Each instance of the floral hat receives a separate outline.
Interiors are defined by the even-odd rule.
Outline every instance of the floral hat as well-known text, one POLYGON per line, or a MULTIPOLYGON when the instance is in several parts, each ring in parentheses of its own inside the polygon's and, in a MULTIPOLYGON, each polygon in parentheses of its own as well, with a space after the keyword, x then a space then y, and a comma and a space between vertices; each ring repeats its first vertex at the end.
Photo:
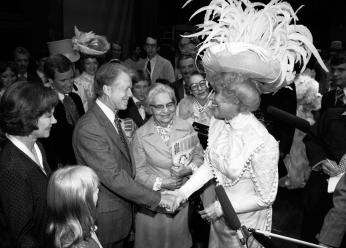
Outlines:
MULTIPOLYGON (((300 64, 301 71, 304 71, 312 53, 325 71, 328 71, 313 43, 312 36, 308 28, 302 25, 297 25, 298 18, 295 12, 289 3, 276 0, 271 0, 267 5, 260 2, 251 2, 248 0, 212 0, 209 5, 201 8, 194 13, 191 18, 200 13, 205 11, 204 23, 197 25, 199 31, 185 37, 201 37, 203 41, 199 45, 198 55, 202 57, 203 64, 207 72, 237 72, 245 75, 259 83, 261 91, 266 93, 275 92, 293 81, 295 74, 294 67, 296 63, 300 64)), ((193 0, 188 0, 184 6, 191 2, 193 0)))
POLYGON ((102 55, 106 53, 110 48, 110 44, 104 36, 96 35, 91 31, 89 32, 84 32, 80 31, 76 26, 74 28, 75 32, 75 36, 72 38, 72 42, 75 49, 84 54, 93 55, 102 55))

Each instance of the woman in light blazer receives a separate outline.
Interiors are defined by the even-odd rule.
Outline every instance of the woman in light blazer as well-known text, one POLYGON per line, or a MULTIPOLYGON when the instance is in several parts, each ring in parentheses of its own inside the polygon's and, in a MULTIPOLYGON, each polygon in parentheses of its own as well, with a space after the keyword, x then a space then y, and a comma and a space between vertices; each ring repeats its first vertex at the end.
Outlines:
MULTIPOLYGON (((203 151, 198 139, 197 135, 190 123, 175 116, 176 108, 176 100, 173 89, 166 85, 160 84, 154 84, 149 91, 147 99, 147 107, 152 116, 143 126, 136 131, 133 142, 133 151, 136 167, 136 180, 148 187, 154 190, 160 191, 178 189, 185 181, 186 177, 192 174, 193 170, 201 165, 203 161, 203 151)), ((136 215, 136 223, 135 248, 146 247, 188 248, 192 246, 191 237, 188 226, 188 207, 186 204, 178 211, 172 214, 140 208, 136 215)))

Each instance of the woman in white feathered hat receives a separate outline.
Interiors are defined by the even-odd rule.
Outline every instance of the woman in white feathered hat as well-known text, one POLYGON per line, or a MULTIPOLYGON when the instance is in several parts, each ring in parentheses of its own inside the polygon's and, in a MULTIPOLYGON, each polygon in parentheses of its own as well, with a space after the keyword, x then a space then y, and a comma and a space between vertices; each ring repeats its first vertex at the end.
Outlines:
MULTIPOLYGON (((242 225, 249 227, 266 231, 270 231, 272 222, 272 205, 277 193, 278 181, 278 170, 277 166, 279 155, 278 143, 268 132, 261 122, 251 113, 259 107, 261 93, 272 93, 287 85, 294 77, 294 64, 299 62, 303 71, 312 53, 325 69, 324 65, 312 42, 312 37, 308 29, 304 26, 295 24, 297 17, 291 6, 286 2, 272 1, 266 5, 259 2, 251 2, 247 0, 212 0, 209 6, 201 8, 195 14, 206 11, 204 23, 199 25, 200 31, 188 37, 201 36, 204 40, 200 45, 198 53, 201 57, 207 73, 207 79, 212 85, 216 92, 213 102, 213 117, 210 124, 208 146, 205 155, 205 162, 193 175, 188 182, 175 192, 176 200, 173 206, 173 210, 194 192, 212 178, 216 179, 217 185, 222 185, 238 216, 242 225)), ((236 232, 227 225, 221 205, 218 199, 201 211, 202 217, 211 222, 211 228, 209 246, 213 248, 224 247, 243 247, 236 232)), ((251 235, 246 241, 248 247, 262 247, 251 235)))

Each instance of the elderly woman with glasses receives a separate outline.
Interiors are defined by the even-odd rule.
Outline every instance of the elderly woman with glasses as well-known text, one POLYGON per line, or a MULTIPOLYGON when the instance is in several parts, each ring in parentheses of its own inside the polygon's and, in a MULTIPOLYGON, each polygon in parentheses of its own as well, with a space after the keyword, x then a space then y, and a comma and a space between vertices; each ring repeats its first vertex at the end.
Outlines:
POLYGON ((194 122, 200 123, 209 126, 209 123, 212 116, 211 107, 211 97, 212 93, 209 90, 208 83, 202 73, 195 71, 191 75, 187 83, 187 87, 190 91, 192 95, 188 95, 182 99, 177 108, 177 114, 179 117, 188 121, 192 124, 194 122))
MULTIPOLYGON (((136 180, 157 191, 174 190, 179 188, 194 169, 201 165, 203 161, 203 151, 195 132, 190 123, 176 116, 176 99, 173 89, 169 86, 157 83, 152 86, 148 93, 146 101, 146 105, 152 117, 140 128, 136 131, 133 142, 133 151, 136 168, 136 180)), ((140 207, 136 216, 136 225, 135 248, 146 247, 188 248, 192 245, 190 232, 188 226, 188 206, 186 203, 179 211, 173 214, 151 211, 140 207)))

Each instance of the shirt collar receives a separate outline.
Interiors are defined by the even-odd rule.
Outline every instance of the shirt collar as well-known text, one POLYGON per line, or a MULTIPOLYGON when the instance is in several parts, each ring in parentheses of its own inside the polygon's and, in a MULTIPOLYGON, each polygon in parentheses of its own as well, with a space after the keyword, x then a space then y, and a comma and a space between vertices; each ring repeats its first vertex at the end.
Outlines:
POLYGON ((106 116, 111 122, 112 123, 114 123, 115 118, 115 114, 113 110, 112 110, 101 101, 98 99, 96 99, 96 104, 98 104, 98 105, 104 113, 106 116))
POLYGON ((37 162, 39 163, 38 165, 45 174, 47 173, 44 171, 42 154, 37 144, 35 142, 34 147, 35 151, 38 157, 39 161, 36 162, 35 156, 33 154, 25 144, 14 136, 12 135, 6 134, 6 137, 19 149, 29 157, 37 164, 37 162))
POLYGON ((132 98, 135 103, 140 102, 140 100, 139 100, 134 96, 132 96, 132 98))
POLYGON ((63 99, 64 101, 65 95, 60 92, 56 90, 54 91, 56 91, 58 95, 58 98, 62 103, 63 99))
POLYGON ((148 58, 148 62, 150 59, 150 62, 155 64, 157 60, 158 55, 157 54, 151 59, 148 58))

